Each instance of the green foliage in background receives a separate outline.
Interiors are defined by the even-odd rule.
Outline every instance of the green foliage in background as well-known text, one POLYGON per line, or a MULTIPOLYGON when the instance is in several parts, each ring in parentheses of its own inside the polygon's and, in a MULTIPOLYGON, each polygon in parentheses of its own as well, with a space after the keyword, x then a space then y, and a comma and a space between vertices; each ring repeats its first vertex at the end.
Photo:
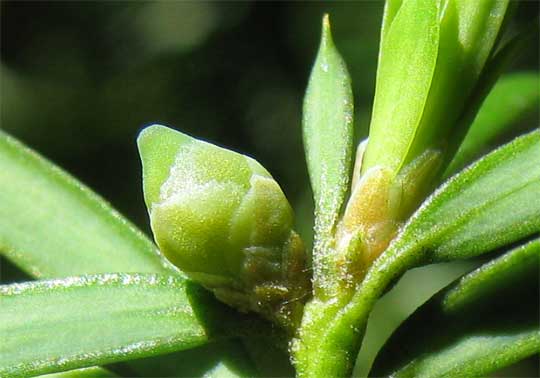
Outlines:
MULTIPOLYGON (((324 15, 319 48, 305 92, 302 118, 299 109, 307 71, 302 69, 294 89, 294 64, 280 74, 274 69, 264 41, 241 48, 264 57, 255 66, 228 64, 212 47, 217 42, 232 46, 240 41, 230 37, 258 27, 267 7, 244 4, 191 3, 89 4, 71 8, 112 25, 120 20, 140 46, 127 71, 115 76, 114 64, 124 64, 121 50, 111 63, 107 81, 92 81, 91 69, 77 65, 79 48, 61 50, 63 71, 42 56, 50 77, 65 77, 82 86, 59 86, 35 76, 33 80, 12 68, 40 49, 35 44, 15 55, 8 39, 2 60, 2 128, 61 158, 78 149, 61 137, 79 131, 78 139, 124 141, 127 127, 154 119, 180 125, 188 134, 157 125, 145 128, 138 137, 144 195, 155 243, 91 189, 4 131, 0 131, 0 256, 13 265, 1 271, 39 280, 0 284, 0 375, 8 377, 40 376, 52 377, 183 376, 226 377, 282 376, 319 377, 371 376, 420 377, 487 376, 540 353, 538 265, 540 256, 540 132, 537 121, 540 94, 537 60, 526 70, 504 73, 538 35, 537 20, 530 27, 520 4, 502 0, 388 0, 385 4, 329 5, 334 31, 324 15), (419 308, 400 314, 402 322, 379 350, 367 348, 371 344, 383 345, 385 335, 373 342, 369 327, 387 291, 392 295, 412 295, 419 308), (420 295, 420 281, 413 280, 408 290, 395 283, 434 263, 450 263, 447 281, 439 277, 431 292, 420 295), (43 109, 43 93, 53 90, 59 101, 42 118, 53 122, 61 114, 71 115, 49 131, 36 132, 36 118, 24 113, 27 106, 43 109), (261 161, 187 135, 218 138, 243 151, 234 141, 235 134, 246 136, 261 161), (244 103, 251 128, 233 132, 225 98, 244 103), (178 69, 188 58, 191 66, 212 60, 224 62, 220 69, 178 69), (299 135, 303 136, 307 173, 297 174, 302 165, 299 135), (382 10, 382 23, 376 75, 376 32, 382 10), (308 176, 313 192, 313 213, 306 188, 308 176), (77 114, 93 114, 77 127, 77 114), (206 79, 213 95, 203 95, 206 79), (269 86, 256 91, 259 79, 269 86), (371 112, 369 135, 364 127, 371 112), (87 112, 96 104, 103 112, 87 112), (349 12, 362 7, 364 14, 349 12)), ((315 47, 313 21, 325 4, 282 6, 279 12, 304 23, 287 22, 290 62, 306 68, 315 47)), ((96 157, 85 168, 114 173, 117 193, 141 212, 142 195, 122 181, 125 172, 136 171, 133 140, 126 156, 121 148, 109 157, 92 148, 78 152, 96 157)), ((2 3, 2 17, 40 10, 2 3)), ((52 5, 52 11, 70 9, 69 5, 52 5)), ((75 36, 69 34, 59 44, 73 43, 75 36)), ((85 16, 72 23, 84 30, 85 16)))

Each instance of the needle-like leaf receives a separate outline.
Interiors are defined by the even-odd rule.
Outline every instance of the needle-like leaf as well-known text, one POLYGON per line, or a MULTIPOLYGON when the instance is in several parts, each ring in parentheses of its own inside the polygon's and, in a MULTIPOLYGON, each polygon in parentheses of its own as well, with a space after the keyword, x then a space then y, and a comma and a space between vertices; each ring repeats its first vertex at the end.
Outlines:
MULTIPOLYGON (((458 0, 449 1, 429 0, 391 1, 386 5, 383 23, 375 99, 368 143, 362 167, 363 173, 376 166, 383 166, 395 174, 427 151, 437 151, 443 154, 441 169, 448 161, 447 150, 452 152, 470 123, 462 124, 457 120, 475 104, 469 99, 483 73, 486 63, 493 52, 495 44, 501 33, 509 5, 507 0, 480 0, 476 1, 458 0)), ((430 186, 431 182, 420 184, 430 186)))
MULTIPOLYGON (((178 277, 147 274, 100 274, 0 286, 0 332, 2 339, 0 346, 0 377, 21 377, 115 362, 191 348, 206 343, 210 339, 234 334, 238 329, 235 322, 246 318, 214 301, 211 295, 198 286, 178 277)), ((243 327, 249 327, 245 322, 243 327)))
POLYGON ((434 193, 416 213, 405 227, 401 235, 395 243, 394 250, 401 248, 418 250, 419 258, 431 261, 445 261, 472 257, 506 245, 540 232, 540 131, 536 130, 498 149, 450 180, 434 193))
POLYGON ((305 353, 302 368, 307 365, 314 377, 330 372, 339 376, 351 368, 350 356, 356 355, 358 345, 357 341, 366 324, 368 316, 375 302, 384 292, 387 287, 408 269, 433 262, 467 258, 486 253, 540 233, 540 131, 535 131, 521 137, 491 153, 469 168, 456 176, 436 191, 412 217, 391 245, 373 264, 351 298, 330 316, 320 317, 321 321, 311 325, 312 335, 309 345, 300 345, 301 351, 305 353))
POLYGON ((314 280, 316 288, 324 274, 325 260, 330 253, 332 233, 335 226, 348 189, 351 168, 353 132, 353 102, 350 78, 345 63, 336 48, 332 39, 328 15, 324 15, 321 40, 317 57, 313 66, 304 101, 303 114, 303 136, 309 173, 315 201, 315 217, 314 280))
POLYGON ((419 1, 405 1, 397 11, 400 2, 394 2, 387 7, 387 18, 394 15, 389 26, 385 24, 379 58, 375 99, 368 143, 362 167, 362 172, 376 165, 386 166, 396 173, 401 166, 421 120, 422 112, 428 97, 437 60, 439 41, 439 0, 421 0, 419 1))
POLYGON ((154 244, 117 212, 105 201, 72 177, 0 130, 0 252, 22 269, 34 277, 60 277, 80 274, 110 272, 135 272, 166 273, 174 274, 172 268, 165 268, 154 244))
POLYGON ((516 362, 540 351, 539 299, 538 286, 538 268, 540 261, 540 238, 515 249, 469 273, 433 297, 400 326, 378 355, 371 375, 379 377, 432 377, 481 376, 516 362))
MULTIPOLYGON (((184 275, 161 259, 154 244, 106 202, 84 185, 59 168, 13 138, 0 131, 0 253, 35 278, 52 278, 94 273, 119 272, 154 272, 174 275, 180 279, 184 275)), ((78 376, 79 371, 71 371, 72 376, 78 376)), ((220 360, 220 355, 214 355, 217 364, 220 360)), ((82 371, 82 378, 89 371, 82 371)))

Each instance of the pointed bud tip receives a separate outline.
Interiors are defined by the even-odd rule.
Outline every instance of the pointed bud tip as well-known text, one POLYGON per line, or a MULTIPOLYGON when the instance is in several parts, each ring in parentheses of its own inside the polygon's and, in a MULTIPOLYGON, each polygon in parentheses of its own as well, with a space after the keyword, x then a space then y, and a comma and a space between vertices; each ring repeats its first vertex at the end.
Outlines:
POLYGON ((329 17, 329 13, 328 15, 327 13, 323 15, 322 24, 322 30, 321 43, 325 43, 328 41, 332 41, 331 30, 330 22, 329 17))
POLYGON ((149 209, 158 199, 161 185, 169 175, 170 167, 174 161, 178 150, 180 146, 191 141, 192 138, 175 130, 162 125, 154 124, 143 129, 139 134, 137 141, 137 145, 143 168, 143 190, 146 203, 149 209))
POLYGON ((153 124, 148 126, 141 130, 137 138, 137 144, 139 151, 140 151, 157 139, 156 136, 162 133, 166 133, 172 131, 172 130, 165 126, 157 124, 153 124))
POLYGON ((323 24, 323 28, 329 28, 330 26, 329 14, 327 13, 326 12, 323 16, 323 21, 322 19, 323 24))

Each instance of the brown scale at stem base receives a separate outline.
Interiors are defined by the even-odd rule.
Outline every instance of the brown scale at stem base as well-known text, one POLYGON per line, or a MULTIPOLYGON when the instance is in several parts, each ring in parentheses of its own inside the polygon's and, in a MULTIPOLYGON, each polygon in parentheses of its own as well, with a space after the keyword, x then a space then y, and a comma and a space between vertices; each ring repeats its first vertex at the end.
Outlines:
MULTIPOLYGON (((359 166, 355 167, 355 175, 352 186, 351 195, 336 234, 337 245, 336 266, 347 276, 345 281, 351 281, 351 285, 360 282, 368 268, 379 255, 386 250, 391 241, 395 238, 401 226, 431 189, 438 173, 441 161, 441 154, 437 151, 428 150, 401 169, 397 175, 391 170, 383 166, 374 166, 361 175, 359 166)), ((364 142, 359 148, 357 156, 357 165, 361 164, 364 142)))

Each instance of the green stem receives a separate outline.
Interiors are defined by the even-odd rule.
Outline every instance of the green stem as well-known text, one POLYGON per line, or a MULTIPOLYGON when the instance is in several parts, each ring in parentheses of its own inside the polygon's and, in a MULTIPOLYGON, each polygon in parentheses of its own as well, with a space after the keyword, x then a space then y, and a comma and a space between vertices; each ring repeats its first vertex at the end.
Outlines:
POLYGON ((393 245, 378 259, 374 263, 367 273, 366 277, 357 287, 353 294, 344 293, 326 302, 314 300, 306 306, 302 326, 293 349, 298 376, 304 378, 349 377, 352 372, 370 312, 376 301, 384 292, 386 288, 406 271, 419 263, 422 258, 421 250, 401 248, 397 245, 393 245))

